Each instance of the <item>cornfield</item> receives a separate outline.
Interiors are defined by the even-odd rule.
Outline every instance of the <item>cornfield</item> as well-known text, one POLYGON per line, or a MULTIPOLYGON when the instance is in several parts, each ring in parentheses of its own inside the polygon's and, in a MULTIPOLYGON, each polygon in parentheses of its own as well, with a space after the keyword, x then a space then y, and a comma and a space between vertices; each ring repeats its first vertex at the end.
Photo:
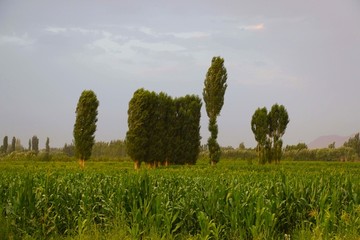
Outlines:
POLYGON ((135 171, 124 166, 119 167, 114 163, 89 163, 86 170, 79 170, 71 163, 20 163, 0 162, 0 239, 176 239, 336 239, 360 239, 360 167, 359 163, 304 163, 288 162, 277 165, 257 166, 241 161, 228 161, 224 160, 215 167, 199 164, 195 166, 174 167, 135 171))

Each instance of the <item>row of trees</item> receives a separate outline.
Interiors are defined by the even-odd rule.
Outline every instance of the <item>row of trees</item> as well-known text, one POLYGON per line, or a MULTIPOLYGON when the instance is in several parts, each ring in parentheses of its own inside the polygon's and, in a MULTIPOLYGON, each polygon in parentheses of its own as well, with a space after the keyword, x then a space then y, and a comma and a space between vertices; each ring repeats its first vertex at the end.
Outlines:
MULTIPOLYGON (((36 154, 40 153, 39 152, 39 138, 35 135, 30 139, 29 140, 29 144, 27 149, 24 148, 21 144, 20 139, 18 139, 15 137, 12 138, 11 145, 9 145, 8 135, 3 138, 3 143, 0 148, 0 153, 3 155, 9 154, 9 153, 17 151, 22 151, 26 150, 28 151, 32 151, 36 154)), ((50 152, 49 139, 48 137, 46 140, 45 152, 48 153, 50 152)))
POLYGON ((282 144, 283 146, 282 136, 284 135, 289 119, 287 111, 283 105, 274 104, 271 109, 269 113, 266 108, 267 107, 259 108, 255 111, 252 117, 251 124, 251 128, 254 134, 255 138, 258 143, 257 147, 259 155, 259 162, 262 164, 274 162, 278 163, 282 156, 282 144))
POLYGON ((173 98, 164 93, 157 94, 143 89, 137 89, 129 103, 128 114, 128 130, 126 134, 126 147, 128 155, 134 160, 135 168, 139 168, 142 162, 155 166, 158 164, 195 164, 199 153, 200 141, 200 120, 202 103, 200 98, 194 95, 186 95, 185 97, 173 98))

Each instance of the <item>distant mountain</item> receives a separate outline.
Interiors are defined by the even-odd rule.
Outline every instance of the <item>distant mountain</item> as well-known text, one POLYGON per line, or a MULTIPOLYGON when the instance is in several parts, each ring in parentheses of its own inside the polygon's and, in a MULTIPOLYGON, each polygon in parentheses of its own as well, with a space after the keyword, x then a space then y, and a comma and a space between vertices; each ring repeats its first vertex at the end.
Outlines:
POLYGON ((341 147, 351 136, 344 137, 344 136, 333 135, 330 135, 326 136, 322 136, 309 143, 308 146, 309 149, 326 148, 332 143, 335 142, 335 147, 341 147))

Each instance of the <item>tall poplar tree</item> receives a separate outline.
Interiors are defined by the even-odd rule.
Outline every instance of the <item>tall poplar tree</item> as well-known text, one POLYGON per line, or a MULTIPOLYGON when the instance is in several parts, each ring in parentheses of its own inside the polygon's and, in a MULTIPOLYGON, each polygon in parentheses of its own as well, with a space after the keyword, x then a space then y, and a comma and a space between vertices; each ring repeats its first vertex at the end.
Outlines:
POLYGON ((12 139, 12 142, 10 152, 14 152, 16 148, 16 140, 15 135, 12 139))
POLYGON ((8 136, 5 136, 3 140, 2 151, 5 155, 7 153, 8 145, 8 136))
POLYGON ((149 110, 149 92, 142 88, 135 91, 132 98, 129 103, 128 114, 128 130, 126 134, 126 146, 127 152, 134 162, 134 168, 137 169, 139 168, 142 162, 146 161, 147 156, 149 139, 148 129, 148 124, 151 114, 149 110))
POLYGON ((226 69, 224 65, 224 59, 220 57, 213 57, 211 65, 207 72, 204 84, 203 94, 203 98, 206 106, 206 111, 209 118, 209 124, 208 128, 211 134, 208 140, 209 156, 212 165, 215 165, 219 161, 221 153, 220 147, 217 141, 218 131, 217 118, 219 115, 224 103, 224 97, 227 86, 227 73, 226 69))
POLYGON ((95 142, 95 135, 96 127, 99 102, 97 98, 95 93, 91 90, 84 90, 79 98, 76 110, 76 119, 73 132, 74 137, 75 149, 75 154, 79 161, 80 167, 84 168, 86 159, 87 160, 90 158, 93 146, 95 142))
POLYGON ((37 136, 35 134, 32 138, 32 150, 36 153, 34 154, 38 154, 39 150, 39 140, 37 136))
POLYGON ((49 137, 47 137, 45 147, 45 160, 48 160, 46 161, 50 160, 50 142, 49 137))

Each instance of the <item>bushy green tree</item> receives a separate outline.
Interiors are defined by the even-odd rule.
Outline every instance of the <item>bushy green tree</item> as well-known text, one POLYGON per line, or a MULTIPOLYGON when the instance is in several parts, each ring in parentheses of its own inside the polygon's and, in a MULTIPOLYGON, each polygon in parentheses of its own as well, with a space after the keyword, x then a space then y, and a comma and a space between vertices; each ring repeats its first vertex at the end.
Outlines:
POLYGON ((283 146, 282 136, 284 135, 289 119, 287 111, 283 105, 274 104, 268 114, 266 108, 258 108, 252 116, 251 127, 258 145, 259 160, 262 165, 267 162, 271 163, 272 161, 279 162, 282 156, 282 144, 283 146))
POLYGON ((128 118, 128 130, 126 136, 126 147, 128 155, 134 160, 135 169, 139 168, 141 163, 144 162, 151 166, 156 166, 160 164, 176 163, 175 164, 195 163, 199 152, 200 140, 200 136, 199 132, 200 126, 200 117, 201 101, 198 97, 192 96, 188 96, 177 99, 173 99, 164 93, 157 94, 143 89, 139 89, 134 94, 129 103, 128 118))
POLYGON ((358 133, 353 137, 349 138, 349 140, 345 142, 343 146, 346 147, 348 147, 354 149, 354 150, 358 157, 360 157, 360 140, 359 133, 358 133))
POLYGON ((194 95, 187 95, 187 96, 178 98, 174 100, 175 104, 176 114, 175 113, 174 130, 175 136, 173 140, 173 146, 172 153, 171 162, 175 164, 195 164, 199 154, 200 150, 200 142, 201 138, 199 133, 200 127, 201 108, 202 104, 200 98, 194 95))
POLYGON ((266 161, 266 157, 265 150, 267 140, 267 136, 269 132, 268 121, 267 109, 265 107, 263 108, 258 108, 255 112, 252 117, 251 124, 251 128, 257 142, 257 148, 259 156, 259 160, 263 165, 266 161))
POLYGON ((81 95, 78 102, 76 110, 76 120, 74 126, 73 134, 74 136, 75 154, 79 161, 81 167, 83 168, 86 160, 90 158, 93 146, 95 142, 95 135, 96 127, 99 102, 97 98, 95 93, 91 90, 84 90, 81 95))
POLYGON ((219 161, 221 153, 220 147, 217 141, 218 131, 217 118, 219 115, 224 103, 224 97, 227 86, 227 71, 224 65, 224 59, 220 57, 213 57, 211 65, 207 72, 206 77, 204 82, 203 97, 205 103, 206 109, 207 114, 209 118, 209 124, 208 128, 211 134, 208 140, 209 156, 211 164, 214 165, 219 161))
POLYGON ((141 163, 146 161, 147 155, 147 147, 149 143, 149 135, 148 131, 149 129, 148 125, 151 114, 149 105, 150 103, 150 92, 142 88, 135 91, 132 98, 129 103, 128 114, 128 130, 126 134, 126 147, 128 155, 133 159, 135 169, 139 168, 141 163))
POLYGON ((272 144, 271 149, 272 147, 272 159, 271 157, 270 162, 273 160, 278 163, 280 160, 282 156, 282 147, 283 143, 281 138, 284 134, 286 129, 289 122, 289 117, 287 111, 283 105, 282 105, 277 104, 273 105, 268 115, 269 127, 269 137, 272 144))

